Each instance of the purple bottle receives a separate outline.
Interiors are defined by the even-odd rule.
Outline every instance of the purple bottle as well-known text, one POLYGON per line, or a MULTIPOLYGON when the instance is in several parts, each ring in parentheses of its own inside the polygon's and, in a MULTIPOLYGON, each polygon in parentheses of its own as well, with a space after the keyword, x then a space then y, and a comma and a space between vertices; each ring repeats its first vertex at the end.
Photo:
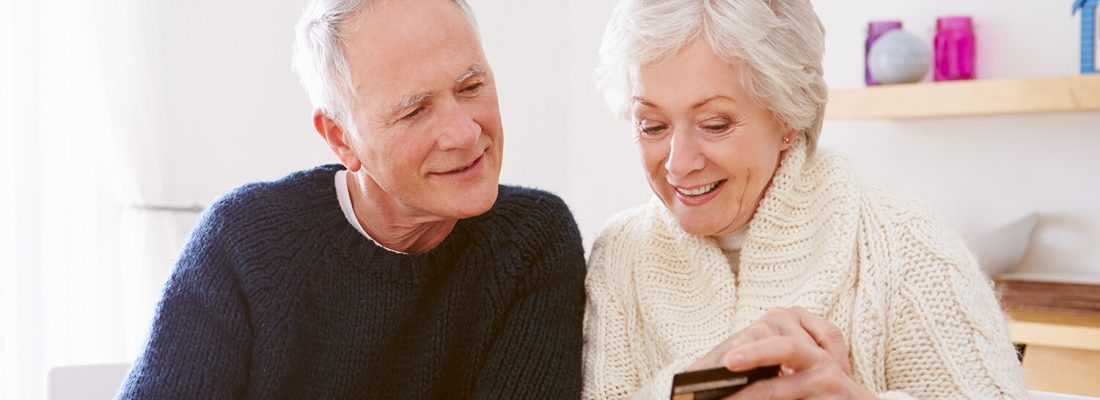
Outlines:
POLYGON ((937 31, 934 41, 934 81, 957 80, 969 80, 975 78, 975 64, 976 42, 972 27, 971 16, 949 16, 937 18, 937 31))
POLYGON ((870 73, 869 68, 867 63, 870 50, 873 43, 883 34, 891 30, 902 28, 902 22, 895 20, 882 20, 878 21, 871 21, 868 25, 868 34, 865 46, 865 83, 869 86, 880 84, 873 79, 870 73))

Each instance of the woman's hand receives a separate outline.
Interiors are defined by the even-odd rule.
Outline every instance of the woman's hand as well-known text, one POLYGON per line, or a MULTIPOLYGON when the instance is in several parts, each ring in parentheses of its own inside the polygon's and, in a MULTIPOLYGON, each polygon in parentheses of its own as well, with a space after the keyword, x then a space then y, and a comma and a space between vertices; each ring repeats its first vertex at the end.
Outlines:
POLYGON ((845 340, 842 332, 828 321, 811 313, 800 307, 770 309, 762 318, 717 346, 690 366, 689 370, 711 368, 723 366, 735 372, 745 371, 758 367, 780 365, 782 370, 779 377, 758 381, 728 398, 733 399, 823 399, 832 398, 855 399, 870 399, 876 397, 853 381, 845 340))

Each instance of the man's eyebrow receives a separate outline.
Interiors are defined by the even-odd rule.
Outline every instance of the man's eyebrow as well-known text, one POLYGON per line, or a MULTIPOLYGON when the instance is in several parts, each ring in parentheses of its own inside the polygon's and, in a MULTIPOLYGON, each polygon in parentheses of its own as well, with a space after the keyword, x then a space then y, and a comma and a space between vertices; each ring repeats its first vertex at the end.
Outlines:
POLYGON ((468 79, 474 76, 480 75, 484 75, 484 69, 477 65, 472 65, 457 78, 454 82, 456 86, 459 85, 468 79))
POLYGON ((428 92, 422 92, 416 94, 406 95, 390 106, 389 110, 386 114, 388 119, 393 119, 397 113, 411 106, 422 102, 432 97, 432 93, 428 92))
MULTIPOLYGON (((397 114, 413 105, 418 104, 433 97, 432 92, 422 92, 403 96, 389 107, 386 113, 386 120, 392 120, 397 118, 397 114)), ((460 85, 471 77, 484 74, 484 69, 477 65, 472 65, 455 80, 455 86, 460 85)))

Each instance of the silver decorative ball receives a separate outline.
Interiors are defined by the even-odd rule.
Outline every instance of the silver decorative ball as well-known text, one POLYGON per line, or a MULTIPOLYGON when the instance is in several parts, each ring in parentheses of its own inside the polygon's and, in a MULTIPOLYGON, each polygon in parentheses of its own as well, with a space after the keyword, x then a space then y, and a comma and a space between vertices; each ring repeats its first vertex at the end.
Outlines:
POLYGON ((868 65, 872 78, 882 84, 910 83, 920 81, 928 71, 931 61, 931 52, 929 46, 916 36, 901 29, 895 29, 884 34, 873 43, 868 55, 868 65))

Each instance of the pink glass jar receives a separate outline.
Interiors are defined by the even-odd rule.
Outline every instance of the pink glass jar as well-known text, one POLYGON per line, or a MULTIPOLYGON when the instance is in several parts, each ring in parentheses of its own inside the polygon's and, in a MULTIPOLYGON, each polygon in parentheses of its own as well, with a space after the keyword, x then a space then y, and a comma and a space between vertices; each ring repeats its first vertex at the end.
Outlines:
POLYGON ((938 81, 953 80, 967 80, 975 78, 975 66, 976 42, 971 18, 967 16, 951 16, 937 18, 937 32, 934 39, 934 80, 938 81))

